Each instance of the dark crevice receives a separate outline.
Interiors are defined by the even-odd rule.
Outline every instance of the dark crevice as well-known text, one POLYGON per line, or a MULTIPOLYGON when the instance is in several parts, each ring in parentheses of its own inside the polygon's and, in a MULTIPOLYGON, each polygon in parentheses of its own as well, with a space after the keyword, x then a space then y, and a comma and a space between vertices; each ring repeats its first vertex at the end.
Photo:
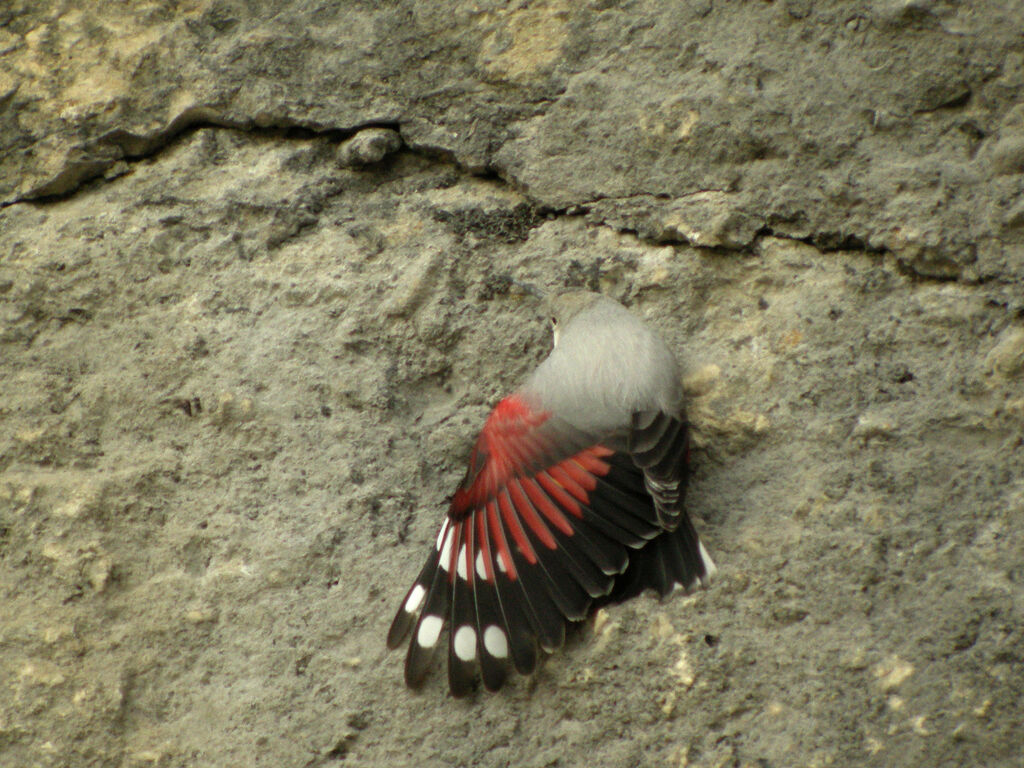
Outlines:
POLYGON ((340 142, 367 128, 385 128, 400 132, 400 125, 397 121, 371 120, 346 128, 325 128, 305 125, 287 120, 257 125, 251 121, 232 120, 215 115, 207 108, 186 111, 164 129, 152 135, 141 135, 118 127, 78 149, 78 159, 73 159, 54 177, 14 200, 0 203, 0 209, 21 202, 47 203, 68 199, 88 183, 104 175, 119 162, 133 163, 154 157, 200 130, 210 128, 236 130, 257 135, 290 139, 305 139, 324 137, 336 142, 340 142))
MULTIPOLYGON (((952 270, 948 273, 934 272, 925 273, 918 269, 908 260, 904 258, 896 258, 895 263, 896 270, 904 276, 916 282, 925 283, 955 283, 960 281, 961 277, 959 269, 952 270)), ((971 282, 979 285, 983 284, 989 280, 980 278, 971 282)))
POLYGON ((970 102, 974 92, 965 85, 963 90, 943 101, 933 106, 929 106, 921 109, 915 110, 915 114, 928 114, 938 112, 944 110, 960 109, 967 106, 970 102))
MULTIPOLYGON (((138 135, 123 129, 110 131, 81 150, 84 158, 70 164, 55 178, 16 200, 0 203, 0 209, 21 202, 47 203, 68 199, 89 183, 103 176, 118 163, 132 163, 152 158, 198 131, 209 128, 234 130, 266 137, 305 140, 320 137, 339 143, 368 128, 385 128, 401 133, 401 123, 390 120, 370 120, 344 128, 312 126, 286 120, 257 125, 252 121, 231 120, 213 114, 208 108, 187 111, 163 130, 151 136, 138 135), (46 192, 62 181, 67 188, 55 193, 46 192)), ((533 197, 494 165, 472 170, 459 162, 451 150, 441 147, 403 144, 401 151, 449 164, 474 177, 496 181, 520 191, 527 201, 506 212, 459 211, 437 213, 437 218, 457 230, 514 242, 524 240, 533 229, 554 218, 589 216, 594 205, 606 200, 623 201, 644 198, 655 200, 683 199, 689 195, 675 196, 666 193, 644 192, 626 196, 597 196, 592 199, 564 207, 551 206, 533 197)), ((768 226, 760 227, 747 241, 734 246, 706 245, 692 242, 683 236, 655 237, 635 227, 594 216, 591 220, 596 226, 606 226, 651 245, 682 245, 719 255, 750 254, 761 237, 773 237, 805 243, 822 252, 854 252, 883 256, 892 254, 888 249, 872 245, 859 235, 839 232, 817 232, 805 237, 798 237, 779 232, 768 226)), ((960 279, 959 271, 946 275, 923 274, 903 259, 897 259, 897 267, 906 276, 925 281, 955 282, 960 279)), ((943 107, 963 106, 959 98, 943 107)), ((702 189, 690 194, 715 191, 702 189)))
POLYGON ((757 236, 765 235, 804 243, 812 246, 823 253, 838 252, 856 252, 874 255, 885 255, 891 252, 886 248, 872 245, 856 234, 837 232, 818 232, 805 237, 797 237, 776 232, 770 228, 765 228, 757 232, 757 236))
MULTIPOLYGON (((642 242, 654 245, 683 245, 718 255, 739 254, 752 255, 754 246, 761 237, 771 237, 809 244, 822 253, 839 252, 856 252, 882 256, 891 253, 887 248, 871 245, 858 235, 829 232, 815 233, 805 237, 798 237, 780 232, 766 226, 755 231, 749 240, 737 246, 707 245, 693 242, 683 236, 665 237, 651 237, 641 234, 638 229, 624 225, 614 225, 602 219, 601 225, 611 227, 621 233, 633 235, 642 242)), ((554 212, 560 215, 580 215, 580 211, 572 210, 581 206, 575 206, 554 212)), ((588 209, 583 208, 581 212, 586 213, 588 209)))
POLYGON ((476 177, 484 180, 499 181, 505 184, 511 185, 511 182, 503 176, 498 168, 491 166, 487 166, 479 172, 472 174, 476 177))

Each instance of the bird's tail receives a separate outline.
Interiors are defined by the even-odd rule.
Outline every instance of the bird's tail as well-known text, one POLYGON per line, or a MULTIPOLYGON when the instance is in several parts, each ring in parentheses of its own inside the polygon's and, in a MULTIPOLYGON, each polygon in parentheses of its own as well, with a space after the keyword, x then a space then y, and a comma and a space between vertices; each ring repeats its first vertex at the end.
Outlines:
POLYGON ((676 530, 659 535, 639 549, 630 552, 630 561, 627 568, 616 580, 613 590, 603 602, 619 602, 633 597, 648 589, 655 589, 662 598, 679 587, 689 592, 699 586, 707 586, 717 569, 685 512, 676 530))

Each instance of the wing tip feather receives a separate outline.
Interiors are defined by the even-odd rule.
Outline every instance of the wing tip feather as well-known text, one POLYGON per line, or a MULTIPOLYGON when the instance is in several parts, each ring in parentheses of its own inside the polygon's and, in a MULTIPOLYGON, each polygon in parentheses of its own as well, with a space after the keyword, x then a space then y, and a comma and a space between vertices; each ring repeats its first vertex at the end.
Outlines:
POLYGON ((718 573, 718 568, 705 547, 702 541, 698 537, 698 550, 704 573, 699 580, 702 587, 708 588, 718 573))

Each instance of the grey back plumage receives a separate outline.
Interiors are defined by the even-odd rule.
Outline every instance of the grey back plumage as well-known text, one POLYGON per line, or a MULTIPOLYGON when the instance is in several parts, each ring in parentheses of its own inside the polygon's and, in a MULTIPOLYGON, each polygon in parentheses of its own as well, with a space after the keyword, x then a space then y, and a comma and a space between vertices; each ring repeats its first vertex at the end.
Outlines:
POLYGON ((524 385, 522 392, 541 406, 580 429, 593 433, 621 429, 629 426, 634 412, 656 410, 671 414, 679 413, 683 404, 678 364, 669 348, 651 328, 617 302, 599 294, 575 290, 547 300, 552 316, 556 322, 556 346, 524 385))

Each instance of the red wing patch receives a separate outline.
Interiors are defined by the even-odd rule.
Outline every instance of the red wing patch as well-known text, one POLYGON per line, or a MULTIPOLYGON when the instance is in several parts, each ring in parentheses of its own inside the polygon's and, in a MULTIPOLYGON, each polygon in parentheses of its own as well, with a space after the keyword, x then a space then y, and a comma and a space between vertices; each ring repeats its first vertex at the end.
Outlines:
MULTIPOLYGON (((607 475, 612 468, 604 459, 614 454, 612 450, 599 444, 576 450, 559 442, 557 431, 546 432, 543 427, 550 417, 550 413, 533 411, 520 397, 513 395, 500 402, 490 415, 474 447, 466 477, 452 499, 449 516, 454 522, 471 516, 487 530, 487 536, 477 535, 477 542, 492 541, 496 544, 496 558, 508 578, 515 579, 517 571, 508 543, 510 539, 528 565, 536 565, 538 557, 533 540, 546 549, 555 550, 558 546, 549 524, 564 536, 573 536, 574 529, 569 517, 582 518, 582 505, 586 505, 599 477, 607 475)), ((454 570, 448 574, 450 580, 454 578, 454 570)), ((484 577, 493 580, 485 570, 484 577)))
POLYGON ((511 478, 520 473, 533 462, 545 454, 545 441, 538 433, 538 429, 551 415, 546 412, 535 413, 519 396, 513 395, 499 402, 487 420, 472 451, 466 477, 453 497, 449 514, 454 519, 460 519, 497 496, 511 478))
POLYGON ((449 626, 448 661, 449 686, 455 696, 470 693, 478 667, 486 687, 493 690, 503 684, 509 664, 523 674, 534 670, 538 647, 551 651, 563 643, 566 620, 583 620, 593 600, 611 592, 616 576, 628 566, 628 548, 636 548, 661 531, 650 496, 643 489, 643 480, 628 454, 619 453, 544 412, 536 412, 515 394, 499 403, 487 420, 471 454, 467 475, 455 494, 431 555, 392 624, 387 643, 394 648, 415 627, 406 662, 406 682, 416 688, 425 678, 443 626, 449 626))

